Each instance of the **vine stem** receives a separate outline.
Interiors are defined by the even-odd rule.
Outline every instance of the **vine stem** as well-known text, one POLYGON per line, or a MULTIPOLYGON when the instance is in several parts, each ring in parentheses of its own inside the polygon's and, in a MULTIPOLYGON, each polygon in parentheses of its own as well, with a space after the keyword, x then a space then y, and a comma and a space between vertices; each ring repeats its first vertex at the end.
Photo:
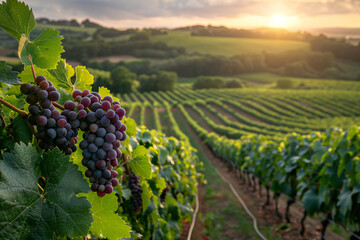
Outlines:
POLYGON ((11 104, 0 98, 0 103, 1 103, 11 109, 18 113, 19 113, 20 116, 24 118, 28 116, 28 114, 24 111, 17 108, 11 104))
POLYGON ((5 128, 7 128, 7 125, 3 116, 0 114, 0 119, 1 119, 3 123, 5 128))
POLYGON ((131 173, 131 169, 128 163, 129 162, 128 157, 125 153, 123 156, 124 162, 123 164, 125 168, 127 174, 130 174, 131 173))
POLYGON ((53 105, 58 108, 62 110, 66 109, 63 107, 63 106, 56 102, 52 102, 53 105))
POLYGON ((31 65, 31 69, 33 74, 34 80, 36 77, 36 75, 32 60, 31 56, 29 53, 28 57, 30 61, 31 65))

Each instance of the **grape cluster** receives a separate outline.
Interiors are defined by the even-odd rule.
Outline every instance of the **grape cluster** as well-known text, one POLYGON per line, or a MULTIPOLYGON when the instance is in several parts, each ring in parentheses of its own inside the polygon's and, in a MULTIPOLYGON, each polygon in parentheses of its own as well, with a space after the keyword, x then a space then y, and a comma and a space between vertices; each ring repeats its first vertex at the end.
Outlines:
POLYGON ((167 187, 162 191, 162 192, 160 196, 160 200, 161 202, 165 202, 166 200, 167 191, 168 193, 170 189, 167 187))
POLYGON ((106 194, 110 194, 113 190, 113 186, 117 185, 119 181, 115 178, 118 173, 111 168, 118 166, 118 160, 123 155, 119 149, 121 142, 128 138, 125 132, 126 126, 119 121, 122 120, 125 114, 125 110, 120 105, 118 101, 113 101, 112 97, 107 96, 102 99, 100 95, 95 92, 91 93, 87 90, 82 91, 76 90, 73 93, 73 98, 78 103, 77 108, 80 121, 80 129, 84 132, 83 137, 83 141, 80 142, 79 146, 83 151, 83 159, 82 164, 88 168, 85 173, 92 184, 91 187, 92 191, 97 192, 98 196, 102 197, 106 194))
POLYGON ((128 186, 131 191, 131 197, 132 211, 136 213, 140 211, 142 206, 142 191, 140 183, 139 185, 140 177, 138 176, 133 172, 129 174, 129 184, 128 186))
POLYGON ((20 89, 23 94, 27 95, 26 102, 30 104, 28 108, 29 111, 28 120, 31 124, 37 126, 37 131, 35 135, 38 141, 39 147, 46 150, 55 148, 56 146, 66 154, 69 155, 76 150, 76 146, 78 130, 80 123, 75 112, 71 113, 71 118, 68 118, 67 114, 61 113, 53 106, 52 101, 59 101, 60 95, 50 81, 48 81, 44 76, 40 75, 35 78, 36 85, 32 85, 27 83, 21 85, 20 89))

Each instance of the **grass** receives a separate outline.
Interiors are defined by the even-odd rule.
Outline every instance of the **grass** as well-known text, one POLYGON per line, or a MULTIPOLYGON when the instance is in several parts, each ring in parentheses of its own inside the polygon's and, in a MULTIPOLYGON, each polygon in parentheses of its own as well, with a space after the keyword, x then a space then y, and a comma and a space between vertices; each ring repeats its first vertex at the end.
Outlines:
MULTIPOLYGON (((248 219, 248 217, 242 208, 239 208, 237 201, 229 187, 224 187, 224 182, 212 167, 204 152, 196 141, 194 135, 187 130, 186 123, 181 120, 180 113, 174 112, 174 116, 180 128, 188 137, 192 146, 198 150, 197 154, 200 160, 203 164, 203 173, 207 181, 206 190, 206 199, 209 203, 211 209, 216 209, 219 200, 213 196, 223 195, 228 201, 226 206, 224 209, 216 210, 220 212, 215 212, 217 222, 216 223, 217 227, 212 230, 211 239, 219 239, 223 240, 227 239, 221 236, 221 229, 225 229, 232 228, 239 232, 239 236, 246 236, 250 238, 255 238, 259 237, 255 234, 252 221, 248 219), (238 225, 232 227, 229 223, 222 221, 225 215, 236 221, 238 225)), ((282 238, 275 236, 270 227, 260 227, 260 231, 269 239, 277 240, 282 238)))
POLYGON ((309 43, 299 41, 279 40, 258 39, 246 38, 237 38, 215 37, 191 36, 189 31, 168 31, 168 35, 159 35, 151 37, 152 40, 164 42, 171 46, 183 47, 190 53, 196 52, 206 54, 229 56, 246 53, 260 53, 264 51, 271 52, 276 52, 294 49, 309 49, 309 43))

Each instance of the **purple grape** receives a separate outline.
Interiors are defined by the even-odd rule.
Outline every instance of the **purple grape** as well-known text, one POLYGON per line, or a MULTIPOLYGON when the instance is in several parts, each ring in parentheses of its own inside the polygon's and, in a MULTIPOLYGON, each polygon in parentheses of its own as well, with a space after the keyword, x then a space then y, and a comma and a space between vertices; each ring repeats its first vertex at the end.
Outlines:
POLYGON ((74 90, 72 94, 72 96, 74 99, 78 96, 82 96, 82 92, 79 90, 74 90))
POLYGON ((69 100, 65 102, 64 105, 65 109, 69 109, 67 110, 72 111, 76 108, 76 104, 72 101, 69 100))
POLYGON ((36 95, 37 97, 40 101, 45 100, 48 98, 48 92, 44 90, 39 90, 41 91, 38 91, 36 95))
POLYGON ((91 186, 91 190, 94 192, 96 192, 98 188, 99 184, 95 183, 94 182, 91 186))
POLYGON ((115 131, 116 130, 114 125, 112 124, 110 124, 106 129, 108 133, 114 133, 115 131))
POLYGON ((96 110, 101 108, 101 104, 99 102, 95 102, 90 106, 92 107, 90 107, 93 112, 97 111, 96 110))
POLYGON ((91 102, 92 101, 88 98, 83 98, 81 101, 81 103, 85 108, 90 106, 91 102))
POLYGON ((109 149, 111 150, 107 151, 107 158, 111 160, 116 158, 117 154, 115 150, 113 149, 109 149))
POLYGON ((44 90, 46 90, 49 86, 49 85, 48 81, 41 81, 39 85, 40 88, 44 90))
POLYGON ((100 124, 101 126, 106 128, 108 125, 109 127, 110 121, 111 120, 107 117, 105 116, 100 119, 100 124))
POLYGON ((38 126, 46 126, 47 122, 47 118, 44 116, 37 116, 36 118, 36 122, 38 126))
POLYGON ((106 161, 104 160, 98 160, 96 163, 96 167, 99 169, 105 168, 106 166, 106 161))
POLYGON ((87 112, 86 111, 82 109, 82 110, 79 111, 78 114, 80 118, 86 118, 87 114, 87 112))
POLYGON ((51 86, 50 87, 46 89, 47 93, 54 92, 58 91, 57 90, 55 87, 51 86))
POLYGON ((62 128, 64 128, 66 126, 67 122, 65 119, 61 118, 57 120, 57 125, 62 128))
POLYGON ((97 157, 100 159, 105 159, 107 154, 106 155, 106 151, 103 149, 101 148, 100 147, 96 153, 97 157))
POLYGON ((91 122, 89 123, 94 123, 97 119, 95 113, 93 112, 89 112, 86 117, 87 121, 91 122))
POLYGON ((99 128, 97 124, 91 124, 89 127, 89 131, 92 133, 96 133, 97 132, 99 128))
POLYGON ((51 101, 47 99, 44 99, 46 100, 42 100, 40 103, 40 106, 43 108, 50 108, 51 104, 51 101))
POLYGON ((91 143, 88 148, 91 153, 93 153, 97 152, 98 148, 94 143, 91 143))
POLYGON ((110 102, 105 100, 105 102, 104 100, 101 104, 101 108, 104 110, 106 110, 110 109, 111 105, 111 103, 110 102))
POLYGON ((105 142, 103 138, 99 137, 96 138, 94 143, 99 147, 103 146, 104 142, 105 142))
POLYGON ((49 129, 47 129, 47 134, 50 138, 51 139, 55 139, 56 137, 56 130, 51 128, 49 129))
POLYGON ((118 179, 114 178, 111 180, 111 182, 113 187, 117 186, 119 183, 118 179))
POLYGON ((33 115, 37 115, 40 111, 39 107, 36 105, 30 105, 28 108, 29 112, 33 115))
POLYGON ((109 184, 107 184, 106 186, 105 184, 105 188, 104 192, 108 194, 112 193, 113 189, 113 187, 109 184))
POLYGON ((99 179, 102 175, 102 174, 101 170, 95 170, 93 174, 93 177, 97 179, 99 179))
POLYGON ((47 126, 46 124, 47 128, 52 128, 56 126, 56 120, 52 118, 49 118, 47 122, 47 126))
POLYGON ((67 132, 68 131, 64 128, 60 127, 56 129, 56 132, 58 137, 62 137, 66 136, 67 132))
POLYGON ((101 138, 105 137, 105 136, 107 132, 105 128, 99 128, 97 131, 97 136, 99 137, 103 137, 101 138))
POLYGON ((110 119, 114 118, 116 114, 113 110, 108 110, 106 114, 106 116, 110 119))
POLYGON ((83 150, 87 148, 88 148, 89 144, 90 143, 86 140, 84 140, 80 142, 79 146, 81 150, 83 150))
POLYGON ((61 114, 58 110, 56 110, 56 109, 51 112, 51 117, 55 119, 56 120, 58 120, 60 118, 61 114))
POLYGON ((113 145, 111 143, 107 142, 105 142, 102 147, 105 151, 109 151, 109 150, 113 149, 113 145))
POLYGON ((112 143, 116 140, 116 136, 112 133, 107 133, 105 136, 105 141, 111 143, 112 143))
POLYGON ((20 90, 22 94, 28 95, 30 92, 30 90, 32 86, 31 84, 25 83, 26 84, 21 84, 20 90))
POLYGON ((60 94, 58 92, 54 91, 50 92, 48 95, 48 99, 51 101, 58 101, 60 98, 60 94))
POLYGON ((73 111, 71 111, 67 114, 69 115, 67 116, 69 120, 73 120, 77 119, 77 113, 73 111))

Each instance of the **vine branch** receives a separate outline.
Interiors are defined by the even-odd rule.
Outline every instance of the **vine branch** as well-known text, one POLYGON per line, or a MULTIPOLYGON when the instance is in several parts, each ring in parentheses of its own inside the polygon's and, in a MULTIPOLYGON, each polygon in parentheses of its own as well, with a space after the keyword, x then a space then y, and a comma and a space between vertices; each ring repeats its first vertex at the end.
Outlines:
POLYGON ((31 69, 33 74, 34 80, 36 77, 36 75, 32 60, 31 56, 29 53, 28 57, 30 61, 31 65, 31 69))
POLYGON ((7 128, 7 125, 3 116, 0 114, 0 119, 1 119, 3 123, 5 128, 7 128))
POLYGON ((58 103, 53 101, 52 104, 56 107, 62 110, 66 109, 63 107, 63 106, 58 103))
POLYGON ((0 98, 0 103, 1 103, 19 114, 21 117, 25 118, 29 115, 26 112, 17 108, 11 104, 0 98))

